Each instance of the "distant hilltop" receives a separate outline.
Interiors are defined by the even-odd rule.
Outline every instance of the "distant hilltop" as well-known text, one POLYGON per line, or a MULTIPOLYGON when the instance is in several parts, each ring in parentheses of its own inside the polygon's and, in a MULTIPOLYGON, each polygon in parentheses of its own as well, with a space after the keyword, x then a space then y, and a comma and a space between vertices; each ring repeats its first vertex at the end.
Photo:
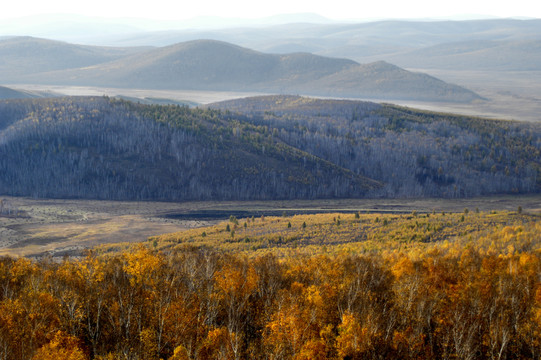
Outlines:
POLYGON ((479 95, 465 88, 442 81, 434 77, 421 73, 411 72, 382 61, 362 65, 350 59, 325 57, 306 53, 268 54, 220 41, 210 40, 197 40, 156 48, 115 48, 78 45, 48 40, 22 37, 0 41, 0 55, 4 61, 0 68, 0 76, 7 83, 94 86, 102 86, 123 88, 226 91, 248 91, 266 93, 294 93, 321 96, 451 102, 469 102, 481 99, 479 95))

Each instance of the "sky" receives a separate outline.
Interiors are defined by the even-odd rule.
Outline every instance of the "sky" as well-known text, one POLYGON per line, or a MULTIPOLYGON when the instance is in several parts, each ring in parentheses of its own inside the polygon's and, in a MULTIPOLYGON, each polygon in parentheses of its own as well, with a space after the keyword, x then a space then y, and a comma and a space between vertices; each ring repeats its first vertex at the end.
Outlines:
POLYGON ((257 18, 290 13, 315 13, 334 20, 347 20, 393 18, 433 18, 450 17, 470 14, 494 17, 530 17, 541 18, 541 4, 534 0, 495 1, 491 0, 456 0, 443 2, 431 0, 323 0, 274 0, 268 1, 236 0, 109 0, 79 1, 75 0, 17 0, 4 2, 0 14, 0 19, 11 19, 28 16, 57 13, 116 18, 145 18, 157 20, 176 20, 189 19, 202 16, 213 16, 239 18, 257 18))

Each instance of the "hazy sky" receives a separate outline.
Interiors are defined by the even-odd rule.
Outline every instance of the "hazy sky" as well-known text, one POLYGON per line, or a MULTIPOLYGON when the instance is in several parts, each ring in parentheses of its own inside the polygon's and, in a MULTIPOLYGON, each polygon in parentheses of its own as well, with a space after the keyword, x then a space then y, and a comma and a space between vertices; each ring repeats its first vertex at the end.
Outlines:
POLYGON ((0 11, 0 18, 7 19, 40 14, 63 13, 110 17, 132 17, 170 20, 191 18, 201 16, 211 16, 253 18, 289 13, 310 12, 319 14, 332 19, 400 18, 443 17, 468 14, 479 14, 500 17, 534 17, 541 18, 541 6, 534 0, 495 1, 491 0, 455 0, 451 1, 417 0, 331 0, 277 0, 265 1, 243 0, 101 0, 84 1, 71 0, 17 0, 4 2, 0 11))

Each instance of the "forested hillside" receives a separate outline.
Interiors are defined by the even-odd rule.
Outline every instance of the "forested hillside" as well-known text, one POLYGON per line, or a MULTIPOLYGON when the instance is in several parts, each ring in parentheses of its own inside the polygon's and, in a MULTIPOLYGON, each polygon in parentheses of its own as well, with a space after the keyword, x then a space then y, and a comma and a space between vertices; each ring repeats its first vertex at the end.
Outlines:
MULTIPOLYGON (((356 241, 340 229, 362 226, 369 236, 377 238, 384 232, 387 246, 362 251, 345 248, 338 250, 330 243, 293 249, 285 256, 278 253, 250 256, 224 251, 225 242, 217 243, 219 250, 186 241, 179 250, 156 251, 152 241, 119 253, 95 251, 80 260, 66 258, 61 261, 0 258, 0 356, 6 359, 149 360, 281 359, 285 360, 408 359, 537 359, 541 353, 541 262, 539 236, 541 229, 538 216, 513 213, 465 213, 461 214, 423 214, 400 217, 380 214, 333 214, 335 221, 317 216, 302 218, 308 224, 303 230, 296 218, 266 219, 238 219, 239 225, 248 222, 247 227, 274 231, 290 222, 297 232, 330 234, 329 238, 346 244, 356 241), (391 237, 386 228, 404 227, 405 232, 415 233, 439 222, 449 223, 441 230, 456 240, 430 243, 421 238, 401 239, 391 237), (468 228, 482 226, 481 232, 468 233, 468 228)), ((267 231, 268 242, 274 237, 267 231)))
POLYGON ((376 196, 393 197, 433 196, 452 197, 466 197, 499 193, 523 193, 540 191, 541 181, 541 126, 509 121, 498 121, 447 114, 441 114, 387 105, 350 101, 325 100, 286 96, 270 96, 233 100, 212 105, 212 107, 246 114, 246 121, 259 126, 267 126, 273 129, 273 135, 288 144, 317 156, 354 172, 382 182, 386 185, 370 194, 376 196))
POLYGON ((111 199, 216 200, 328 198, 333 197, 464 197, 504 193, 531 193, 540 191, 541 129, 536 125, 432 113, 365 102, 326 100, 279 96, 247 99, 213 105, 222 110, 171 106, 145 105, 107 98, 78 98, 7 100, 0 103, 0 193, 10 195, 111 199))
POLYGON ((132 103, 104 98, 66 98, 60 99, 0 102, 0 193, 41 197, 70 197, 112 199, 158 199, 165 200, 307 198, 361 196, 379 184, 272 138, 267 129, 240 122, 238 118, 214 110, 190 109, 186 107, 137 105, 132 103))

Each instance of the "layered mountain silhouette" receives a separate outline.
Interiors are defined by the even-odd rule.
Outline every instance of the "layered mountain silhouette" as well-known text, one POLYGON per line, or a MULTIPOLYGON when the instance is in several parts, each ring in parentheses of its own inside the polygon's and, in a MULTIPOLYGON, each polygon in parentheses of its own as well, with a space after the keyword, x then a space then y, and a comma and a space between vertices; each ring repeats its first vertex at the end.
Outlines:
POLYGON ((267 54, 220 41, 208 40, 196 40, 153 49, 133 48, 121 49, 75 45, 36 39, 23 38, 18 40, 24 45, 15 46, 17 39, 10 39, 0 43, 0 55, 5 55, 8 60, 0 69, 0 73, 7 82, 60 85, 102 86, 123 88, 230 91, 247 91, 269 93, 298 93, 325 96, 460 102, 470 102, 480 98, 477 94, 460 86, 449 84, 425 74, 410 72, 385 62, 360 64, 352 60, 319 56, 308 53, 267 54), (37 65, 31 68, 31 55, 37 65))
POLYGON ((0 76, 5 83, 12 82, 17 82, 22 76, 58 70, 63 70, 73 68, 77 68, 99 64, 124 57, 128 55, 146 50, 149 47, 106 47, 77 45, 58 41, 28 37, 12 37, 0 41, 0 76))
POLYGON ((541 69, 541 48, 539 44, 541 37, 541 19, 524 20, 512 19, 491 19, 489 20, 446 21, 405 21, 393 20, 359 23, 316 23, 300 22, 270 26, 248 27, 238 27, 226 29, 177 30, 133 33, 101 38, 96 43, 105 43, 117 46, 138 46, 142 45, 165 46, 180 42, 206 38, 224 41, 267 53, 288 53, 302 51, 324 56, 343 57, 362 63, 384 60, 401 67, 419 69, 486 70, 505 71, 525 71, 541 69))

